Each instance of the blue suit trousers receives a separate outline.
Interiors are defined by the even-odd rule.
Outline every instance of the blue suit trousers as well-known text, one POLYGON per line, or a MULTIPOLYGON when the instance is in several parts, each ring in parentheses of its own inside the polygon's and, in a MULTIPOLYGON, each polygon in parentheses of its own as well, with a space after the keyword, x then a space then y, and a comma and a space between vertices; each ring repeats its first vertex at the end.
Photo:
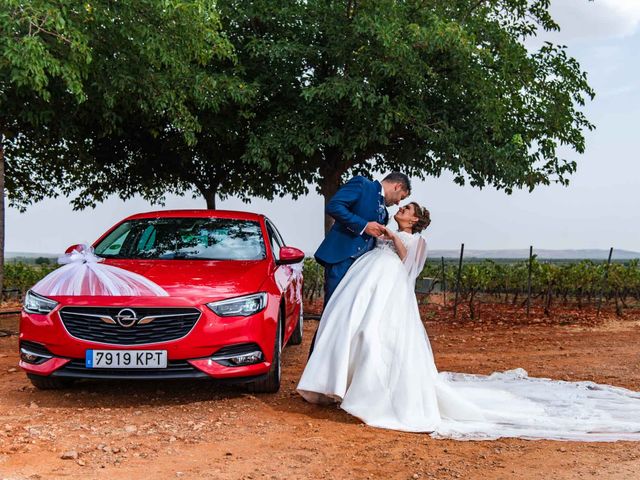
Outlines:
POLYGON ((324 294, 324 306, 326 306, 330 298, 350 267, 355 262, 355 258, 350 257, 336 264, 325 264, 325 280, 324 285, 325 289, 324 294))

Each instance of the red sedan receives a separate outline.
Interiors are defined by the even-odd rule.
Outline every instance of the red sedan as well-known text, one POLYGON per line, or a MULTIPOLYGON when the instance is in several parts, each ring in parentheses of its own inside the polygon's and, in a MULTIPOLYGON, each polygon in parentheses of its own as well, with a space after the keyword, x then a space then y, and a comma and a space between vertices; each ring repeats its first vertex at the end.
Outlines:
POLYGON ((164 295, 44 295, 31 289, 27 294, 20 324, 20 365, 36 387, 43 389, 62 388, 77 379, 160 379, 205 378, 247 383, 254 392, 274 392, 279 389, 281 372, 280 355, 284 344, 301 344, 303 323, 302 284, 303 251, 286 246, 273 223, 263 215, 231 211, 177 210, 152 212, 131 216, 117 224, 93 244, 94 252, 107 265, 133 272, 156 284, 164 295))

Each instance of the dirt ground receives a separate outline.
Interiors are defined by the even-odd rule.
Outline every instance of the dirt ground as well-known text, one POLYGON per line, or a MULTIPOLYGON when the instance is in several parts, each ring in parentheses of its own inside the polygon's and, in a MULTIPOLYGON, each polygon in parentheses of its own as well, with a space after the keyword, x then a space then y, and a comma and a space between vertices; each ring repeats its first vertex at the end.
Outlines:
MULTIPOLYGON (((465 442, 432 439, 426 434, 412 434, 370 428, 335 407, 322 407, 306 404, 294 391, 305 363, 309 342, 318 322, 306 321, 304 345, 287 347, 283 355, 283 386, 278 394, 254 396, 237 387, 215 387, 206 382, 168 382, 84 383, 66 391, 45 392, 34 389, 17 365, 17 335, 0 337, 0 479, 92 478, 131 479, 199 478, 212 479, 527 479, 640 479, 640 442, 590 443, 512 440, 465 442)), ((598 319, 559 315, 549 321, 537 316, 526 322, 503 321, 498 318, 454 322, 436 306, 422 309, 440 371, 483 373, 521 367, 533 375, 569 380, 589 380, 640 390, 640 315, 632 314, 623 319, 608 316, 598 319)))

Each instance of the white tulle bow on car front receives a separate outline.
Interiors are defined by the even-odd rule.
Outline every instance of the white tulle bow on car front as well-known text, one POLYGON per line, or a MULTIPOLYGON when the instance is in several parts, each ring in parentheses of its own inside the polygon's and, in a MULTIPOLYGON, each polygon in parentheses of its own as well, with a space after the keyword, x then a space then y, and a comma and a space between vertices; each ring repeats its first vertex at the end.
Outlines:
POLYGON ((44 296, 168 296, 167 292, 154 282, 139 274, 114 266, 103 263, 104 259, 95 255, 93 247, 84 244, 79 246, 71 252, 60 257, 57 262, 63 266, 52 272, 37 283, 31 290, 44 296))

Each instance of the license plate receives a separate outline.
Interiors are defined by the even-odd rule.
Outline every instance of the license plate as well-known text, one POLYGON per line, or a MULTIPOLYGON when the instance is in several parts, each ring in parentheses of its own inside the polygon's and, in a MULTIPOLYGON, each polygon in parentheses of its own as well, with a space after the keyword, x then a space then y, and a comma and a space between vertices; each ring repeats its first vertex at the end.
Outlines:
POLYGON ((85 358, 86 368, 167 368, 167 350, 87 350, 85 358))

